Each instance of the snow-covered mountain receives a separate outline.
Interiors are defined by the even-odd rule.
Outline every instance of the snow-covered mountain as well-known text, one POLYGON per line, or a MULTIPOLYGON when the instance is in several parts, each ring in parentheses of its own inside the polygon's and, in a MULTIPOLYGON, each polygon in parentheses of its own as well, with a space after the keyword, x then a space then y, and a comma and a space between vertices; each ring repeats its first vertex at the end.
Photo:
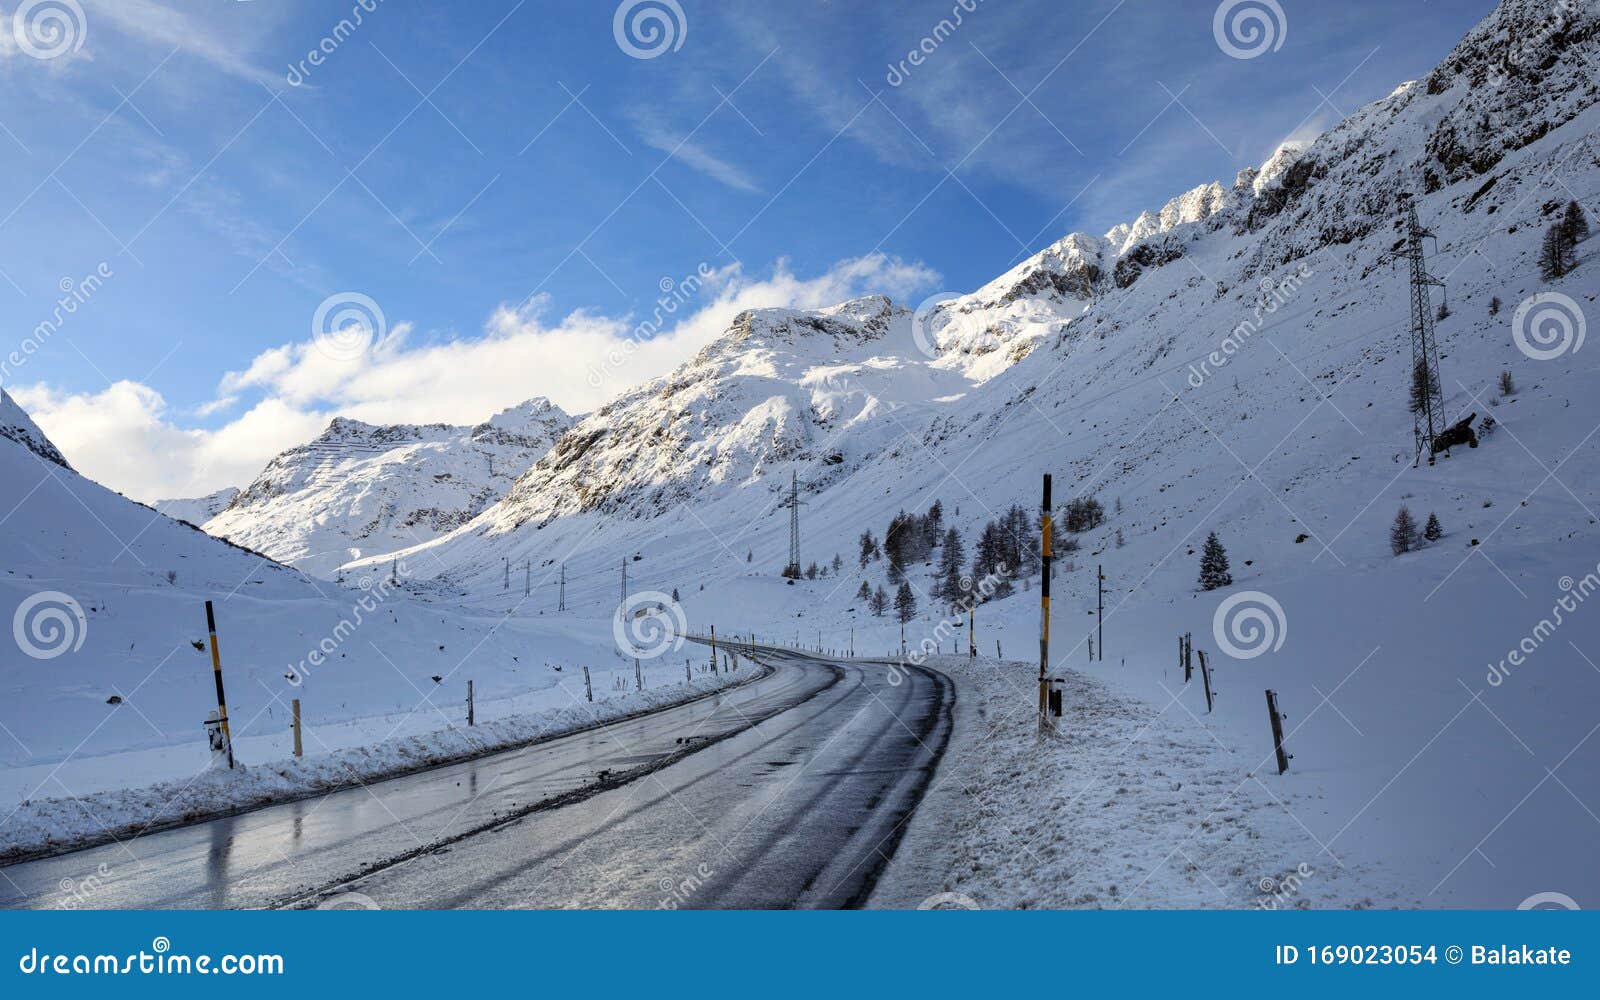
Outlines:
POLYGON ((571 418, 547 399, 536 398, 504 411, 477 426, 425 425, 375 425, 338 417, 318 439, 278 455, 249 486, 202 524, 207 532, 255 548, 314 575, 326 577, 351 559, 380 555, 428 541, 467 523, 502 495, 570 426, 571 418))
MULTIPOLYGON (((1498 372, 1529 363, 1512 345, 1509 324, 1517 303, 1541 288, 1533 258, 1553 212, 1600 187, 1590 140, 1600 86, 1586 68, 1600 59, 1594 9, 1555 11, 1532 0, 1506 0, 1429 75, 1364 108, 1310 144, 1289 145, 1227 186, 1208 182, 1107 235, 1069 234, 982 288, 913 316, 879 298, 812 312, 767 309, 741 315, 724 336, 675 372, 631 391, 579 424, 475 522, 427 547, 428 560, 453 586, 488 587, 504 547, 538 564, 574 546, 638 549, 639 539, 688 532, 759 541, 769 572, 784 561, 788 514, 776 506, 795 471, 813 507, 837 511, 839 535, 881 526, 898 506, 965 495, 973 512, 1010 505, 1020 471, 1056 470, 1067 495, 1114 490, 1139 501, 1141 529, 1171 528, 1209 499, 1220 525, 1294 510, 1318 538, 1339 538, 1349 518, 1329 497, 1349 492, 1351 455, 1363 450, 1397 472, 1412 446, 1406 402, 1409 308, 1404 276, 1389 265, 1407 193, 1439 237, 1438 273, 1448 275, 1453 316, 1439 324, 1450 410, 1486 412, 1498 372), (1239 465, 1240 445, 1228 439, 1248 420, 1284 433, 1301 421, 1288 453, 1263 440, 1248 465, 1264 483, 1277 467, 1283 482, 1272 492, 1211 490, 1239 465), (1316 405, 1337 388, 1360 403, 1316 405), (1174 483, 1191 476, 1199 492, 1174 493, 1174 483)), ((1180 592, 1192 586, 1188 566, 1176 573, 1158 548, 1144 565, 1180 592)), ((1556 362, 1526 372, 1527 380, 1555 378, 1556 362)))
POLYGON ((226 487, 203 497, 187 499, 170 499, 158 501, 154 505, 159 512, 177 520, 181 520, 199 526, 204 524, 228 507, 242 491, 237 487, 226 487))
POLYGON ((0 437, 17 443, 38 457, 70 471, 71 467, 65 457, 21 407, 16 404, 4 390, 0 388, 0 437))

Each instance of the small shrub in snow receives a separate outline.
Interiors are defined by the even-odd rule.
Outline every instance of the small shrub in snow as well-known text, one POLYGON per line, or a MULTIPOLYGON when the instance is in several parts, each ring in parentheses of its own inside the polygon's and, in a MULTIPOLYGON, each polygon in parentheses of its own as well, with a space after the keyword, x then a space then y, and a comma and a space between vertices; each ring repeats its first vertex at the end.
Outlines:
POLYGON ((1443 535, 1442 527, 1435 513, 1430 513, 1428 520, 1423 531, 1423 538, 1430 542, 1438 541, 1443 535))

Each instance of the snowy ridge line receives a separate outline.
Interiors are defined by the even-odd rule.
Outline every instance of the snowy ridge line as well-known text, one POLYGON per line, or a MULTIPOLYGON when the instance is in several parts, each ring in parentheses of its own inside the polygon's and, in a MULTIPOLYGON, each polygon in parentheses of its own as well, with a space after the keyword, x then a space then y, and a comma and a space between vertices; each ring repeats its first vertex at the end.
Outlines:
MULTIPOLYGON (((268 807, 303 800, 533 746, 699 701, 770 676, 774 668, 763 663, 761 669, 738 679, 722 673, 716 681, 696 680, 685 698, 679 686, 634 693, 595 704, 526 713, 473 726, 490 733, 479 739, 459 727, 387 740, 371 746, 348 748, 296 761, 292 758, 229 770, 203 770, 189 779, 160 782, 144 787, 113 789, 75 797, 31 800, 20 803, 4 826, 6 842, 0 845, 0 865, 46 858, 268 807), (99 820, 100 816, 122 817, 108 826, 99 820), (608 715, 606 705, 618 710, 608 715), (85 826, 86 814, 94 827, 85 826)), ((549 799, 535 807, 561 804, 549 799)))

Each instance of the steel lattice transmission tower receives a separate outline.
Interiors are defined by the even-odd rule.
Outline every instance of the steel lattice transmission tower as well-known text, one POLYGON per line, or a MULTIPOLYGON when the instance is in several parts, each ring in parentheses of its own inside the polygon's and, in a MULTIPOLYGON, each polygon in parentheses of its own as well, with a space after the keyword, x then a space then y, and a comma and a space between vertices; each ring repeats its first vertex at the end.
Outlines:
POLYGON ((1420 226, 1415 204, 1409 195, 1404 195, 1406 214, 1406 232, 1402 248, 1396 251, 1395 258, 1407 260, 1410 276, 1412 351, 1411 380, 1413 399, 1415 457, 1414 466, 1426 450, 1432 465, 1434 438, 1446 428, 1438 351, 1435 333, 1435 314, 1431 299, 1431 287, 1445 288, 1444 283, 1430 274, 1427 268, 1424 239, 1434 238, 1433 232, 1420 226))
POLYGON ((780 505, 790 509, 790 535, 789 558, 782 575, 791 579, 801 578, 800 550, 799 508, 805 503, 799 499, 797 472, 791 472, 791 487, 789 495, 780 505))

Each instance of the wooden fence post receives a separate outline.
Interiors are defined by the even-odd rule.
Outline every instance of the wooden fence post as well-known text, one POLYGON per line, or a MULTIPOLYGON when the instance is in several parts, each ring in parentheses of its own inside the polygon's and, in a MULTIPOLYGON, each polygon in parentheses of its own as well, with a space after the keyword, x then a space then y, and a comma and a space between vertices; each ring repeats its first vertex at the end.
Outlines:
POLYGON ((591 703, 593 702, 592 686, 590 672, 588 667, 584 665, 583 670, 585 680, 586 694, 587 701, 591 703))
POLYGON ((292 700, 293 738, 293 754, 297 757, 303 756, 301 708, 301 700, 297 698, 292 700))
POLYGON ((467 723, 469 727, 474 726, 475 722, 474 683, 470 678, 467 682, 467 723))
POLYGON ((1282 726, 1283 716, 1278 709, 1276 692, 1270 689, 1265 691, 1274 742, 1274 747, 1280 775, 1286 772, 1288 768, 1288 761, 1294 756, 1287 753, 1284 746, 1284 738, 1282 726))
POLYGON ((1201 669, 1204 685, 1208 709, 1208 715, 1213 710, 1213 695, 1206 653, 1202 650, 1199 654, 1201 669))

